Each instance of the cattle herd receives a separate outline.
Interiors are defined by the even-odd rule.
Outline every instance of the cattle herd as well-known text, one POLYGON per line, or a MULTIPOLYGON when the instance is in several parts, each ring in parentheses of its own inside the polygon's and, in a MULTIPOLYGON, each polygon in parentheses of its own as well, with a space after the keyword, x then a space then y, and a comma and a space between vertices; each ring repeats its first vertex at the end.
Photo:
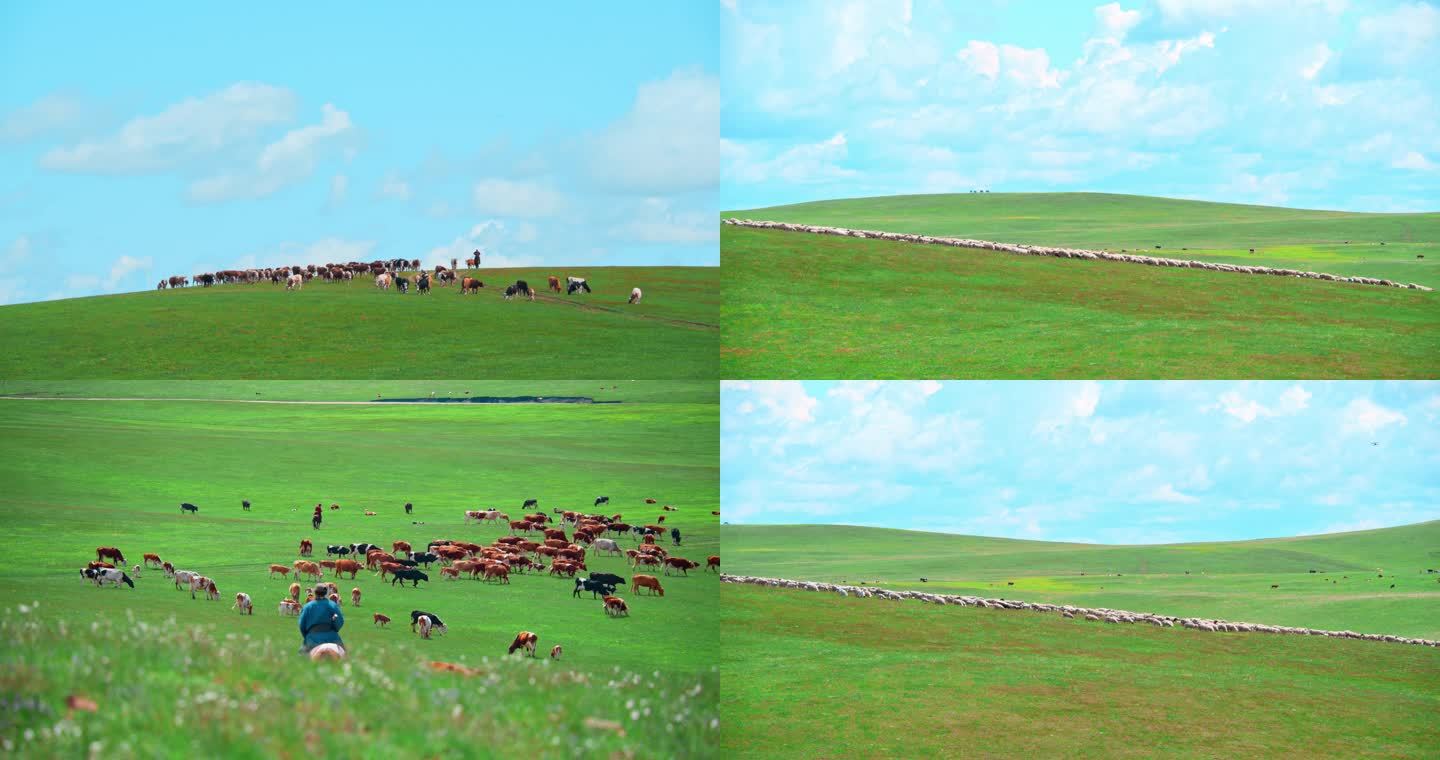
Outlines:
MULTIPOLYGON (((307 283, 316 278, 329 282, 348 281, 360 276, 371 276, 378 290, 410 293, 430 294, 432 285, 442 287, 459 282, 459 294, 478 294, 484 283, 476 277, 458 275, 454 259, 450 268, 437 264, 431 269, 422 269, 420 259, 396 259, 365 262, 313 264, 198 273, 192 276, 175 275, 159 280, 156 290, 181 288, 192 286, 209 287, 227 284, 254 284, 267 281, 273 285, 285 285, 285 290, 300 290, 307 283)), ((524 279, 505 287, 504 296, 507 301, 518 295, 535 301, 536 292, 524 279)), ((565 276, 563 292, 568 295, 593 292, 586 278, 565 276)), ((547 286, 551 292, 562 293, 561 279, 556 276, 549 276, 547 286)), ((638 304, 642 296, 641 288, 636 287, 631 290, 628 304, 638 304)), ((478 267, 479 251, 464 261, 467 265, 478 267)))
MULTIPOLYGON (((326 544, 325 559, 314 559, 316 545, 310 537, 299 540, 297 561, 269 564, 268 578, 294 581, 277 604, 277 615, 297 616, 319 589, 334 603, 343 605, 340 586, 323 578, 356 580, 363 571, 394 586, 418 588, 436 568, 444 581, 478 580, 498 587, 509 585, 511 573, 546 573, 550 577, 572 580, 571 597, 579 600, 586 591, 601 602, 606 617, 629 617, 629 605, 616 591, 628 586, 632 594, 664 598, 665 590, 658 575, 637 572, 630 577, 591 571, 586 561, 601 556, 622 557, 633 571, 658 569, 661 576, 686 576, 700 564, 673 554, 656 541, 668 533, 672 548, 682 545, 678 528, 665 529, 663 513, 653 524, 635 525, 624 522, 621 514, 604 515, 557 509, 548 514, 538 511, 538 499, 526 499, 521 509, 537 509, 513 520, 498 509, 466 510, 461 525, 491 523, 509 531, 487 545, 449 538, 431 540, 419 551, 407 540, 392 540, 388 550, 375 543, 326 544), (311 588, 305 592, 300 581, 307 581, 311 588)), ((96 547, 96 558, 79 571, 82 578, 98 586, 133 587, 146 568, 158 569, 178 590, 190 592, 191 598, 218 601, 222 596, 214 580, 198 571, 179 569, 156 553, 147 553, 127 573, 125 556, 117 546, 96 547)), ((412 610, 411 630, 425 640, 449 630, 445 623, 432 612, 412 610)), ((509 649, 534 656, 537 634, 523 630, 509 649)), ((242 615, 253 615, 254 602, 248 593, 238 592, 232 607, 242 615)), ((363 595, 358 585, 349 591, 351 606, 360 607, 363 595)), ((719 573, 719 556, 708 556, 704 570, 719 573)), ((384 628, 392 619, 375 611, 372 625, 384 628)), ((199 514, 197 506, 186 503, 181 513, 199 514)), ((595 499, 595 506, 609 503, 608 496, 595 499)), ((552 648, 551 658, 559 658, 561 647, 552 648)), ((674 506, 663 505, 662 512, 678 511, 674 506)))

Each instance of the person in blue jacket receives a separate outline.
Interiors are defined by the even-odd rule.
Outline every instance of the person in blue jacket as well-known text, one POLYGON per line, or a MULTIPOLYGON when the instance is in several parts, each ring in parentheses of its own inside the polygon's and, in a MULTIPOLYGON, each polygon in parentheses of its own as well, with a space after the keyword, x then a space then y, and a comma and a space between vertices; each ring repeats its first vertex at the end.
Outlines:
POLYGON ((320 584, 314 591, 315 599, 304 606, 299 617, 299 630, 303 637, 301 653, 308 653, 317 646, 324 643, 333 643, 345 649, 339 633, 344 624, 343 614, 338 605, 328 598, 329 590, 328 585, 320 584))

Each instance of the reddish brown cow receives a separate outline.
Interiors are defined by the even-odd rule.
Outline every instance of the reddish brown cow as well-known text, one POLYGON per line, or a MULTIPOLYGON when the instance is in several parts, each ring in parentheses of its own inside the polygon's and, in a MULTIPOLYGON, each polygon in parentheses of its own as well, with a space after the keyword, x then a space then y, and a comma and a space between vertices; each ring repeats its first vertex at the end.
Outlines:
POLYGON ((389 562, 382 562, 380 565, 380 579, 383 580, 388 573, 393 573, 405 569, 405 566, 397 563, 389 562))
POLYGON ((350 578, 354 579, 356 575, 361 568, 361 564, 356 561, 347 559, 337 560, 334 567, 335 573, 335 577, 340 577, 342 573, 349 573, 350 578))
POLYGON ((373 614, 374 624, 384 628, 392 620, 387 616, 378 612, 373 614))
POLYGON ((102 561, 108 558, 113 559, 115 562, 123 565, 125 561, 123 554, 118 548, 102 546, 96 548, 97 561, 102 561))
POLYGON ((646 498, 645 501, 646 504, 653 504, 657 503, 657 500, 652 498, 646 498))
POLYGON ((299 552, 300 556, 313 556, 313 545, 311 539, 305 538, 307 539, 302 539, 299 545, 299 552))
POLYGON ((658 579, 654 576, 637 574, 632 577, 632 592, 638 595, 641 588, 646 588, 651 589, 653 595, 664 596, 664 591, 658 579))
POLYGON ((682 575, 688 575, 688 570, 698 568, 698 563, 679 557, 669 557, 664 560, 664 572, 668 575, 671 569, 677 569, 681 571, 682 575))
POLYGON ((152 565, 159 567, 163 565, 162 561, 158 555, 153 553, 145 553, 143 556, 143 563, 148 567, 152 565))
POLYGON ((524 520, 518 521, 509 521, 509 527, 513 535, 517 530, 527 534, 531 532, 533 526, 530 521, 524 520))
POLYGON ((277 572, 284 578, 288 578, 288 573, 290 572, 290 568, 283 565, 271 564, 269 567, 269 577, 273 578, 277 572))
POLYGON ((392 543, 392 551, 396 553, 405 552, 410 552, 413 548, 409 542, 401 540, 397 540, 392 543))
POLYGON ((560 282, 558 277, 554 276, 548 276, 548 289, 557 293, 561 292, 560 282))
POLYGON ((535 633, 527 631, 519 632, 507 651, 507 654, 512 654, 518 650, 523 649, 528 656, 534 657, 538 640, 538 636, 535 633))
POLYGON ((720 557, 717 555, 712 555, 707 558, 707 563, 706 570, 707 572, 713 569, 717 572, 719 572, 720 562, 720 557))

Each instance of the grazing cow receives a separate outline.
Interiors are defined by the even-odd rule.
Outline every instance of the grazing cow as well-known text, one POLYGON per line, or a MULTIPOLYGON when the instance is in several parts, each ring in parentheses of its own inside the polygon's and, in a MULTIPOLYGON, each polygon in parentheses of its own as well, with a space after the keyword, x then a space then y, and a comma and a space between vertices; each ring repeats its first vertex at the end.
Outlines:
POLYGON ((421 618, 425 617, 429 619, 431 624, 432 630, 436 633, 444 633, 448 631, 447 627, 439 617, 433 613, 425 611, 416 610, 412 610, 410 614, 412 622, 412 632, 415 632, 421 618))
POLYGON ((408 580, 412 581, 412 588, 418 588, 419 581, 430 581, 429 576, 423 571, 411 569, 401 569, 391 573, 393 577, 392 580, 392 587, 398 582, 402 582, 408 580))
POLYGON ((720 557, 717 555, 712 555, 707 558, 706 572, 715 569, 715 572, 719 572, 720 562, 720 557))
POLYGON ((698 568, 698 563, 679 557, 669 557, 664 560, 664 574, 669 575, 672 568, 681 571, 682 575, 688 575, 688 570, 698 568))
POLYGON ((600 496, 595 499, 593 506, 598 506, 601 504, 608 504, 610 500, 608 496, 600 496))
POLYGON ((250 511, 251 505, 248 500, 242 500, 242 511, 250 511))
POLYGON ((194 513, 198 513, 198 506, 190 503, 182 503, 180 506, 182 514, 186 512, 194 513))
POLYGON ((352 581, 361 568, 361 564, 356 561, 347 559, 337 560, 334 568, 335 572, 335 577, 340 577, 342 573, 349 573, 352 581))
POLYGON ((114 568, 95 568, 93 578, 97 586, 102 586, 106 583, 112 583, 117 589, 122 583, 134 589, 134 584, 130 577, 121 570, 114 568))
POLYGON ((432 622, 429 616, 425 615, 421 615, 415 620, 418 624, 420 638, 425 639, 431 639, 432 622))
POLYGON ((664 591, 658 579, 653 576, 636 574, 632 579, 632 593, 639 595, 640 588, 646 588, 650 589, 653 595, 664 596, 664 591))
POLYGON ((588 590, 592 592, 592 599, 601 596, 608 596, 613 594, 615 590, 615 585, 587 578, 575 578, 575 586, 571 596, 578 599, 582 590, 588 590))
POLYGON ((573 277, 567 277, 567 287, 566 291, 567 295, 572 295, 578 292, 583 292, 588 293, 592 292, 590 287, 585 279, 573 277))
POLYGON ((299 583, 292 583, 288 589, 290 597, 294 600, 298 601, 301 588, 299 583))
POLYGON ((631 304, 635 304, 639 303, 642 297, 642 292, 640 288, 636 287, 632 289, 628 303, 631 304))
POLYGON ((97 561, 102 561, 108 558, 112 558, 116 563, 124 564, 125 560, 123 554, 118 548, 112 547, 97 547, 96 551, 97 561))
POLYGON ((299 274, 292 274, 287 279, 286 290, 300 290, 303 286, 304 277, 299 274))
POLYGON ((167 561, 162 564, 162 571, 165 576, 173 578, 175 574, 175 567, 169 562, 167 561))
POLYGON ((417 278, 416 282, 418 294, 430 294, 430 278, 428 273, 421 273, 417 278))
POLYGON ((276 573, 278 573, 284 578, 288 578, 288 573, 290 572, 290 568, 283 565, 271 564, 269 567, 269 577, 273 579, 276 573))
POLYGON ((563 651, 561 645, 556 644, 552 649, 550 653, 550 658, 553 660, 559 660, 563 651))
POLYGON ((231 609, 238 609, 241 615, 249 615, 253 616, 253 606, 251 598, 248 594, 240 592, 235 595, 235 603, 231 609))
POLYGON ((562 291, 558 277, 554 276, 548 276, 547 281, 547 286, 548 290, 558 293, 562 292, 562 291))
POLYGON ((156 566, 159 567, 163 565, 162 561, 158 555, 153 553, 145 553, 142 558, 144 563, 148 568, 152 563, 156 566))
POLYGON ((142 565, 134 565, 131 569, 131 573, 137 578, 141 578, 142 565))
POLYGON ((651 498, 647 498, 644 500, 646 504, 656 504, 658 500, 651 498))
POLYGON ((622 552, 617 542, 612 539, 605 539, 596 539, 592 542, 592 546, 597 553, 608 553, 620 556, 622 552))
POLYGON ((524 500, 522 505, 522 509, 538 508, 538 499, 531 498, 524 500))
POLYGON ((479 289, 484 287, 483 282, 477 279, 469 277, 464 277, 461 282, 462 287, 460 291, 462 295, 469 293, 474 293, 478 294, 479 289))
POLYGON ((396 553, 407 552, 407 553, 411 551, 411 545, 408 541, 400 540, 392 542, 392 551, 396 553))
POLYGON ((527 631, 521 631, 517 635, 507 651, 507 654, 512 654, 518 650, 524 650, 525 654, 531 657, 535 657, 536 646, 538 641, 538 637, 535 633, 527 631))
POLYGON ((373 624, 383 627, 387 626, 390 621, 391 623, 391 618, 381 613, 377 612, 372 615, 373 624))
POLYGON ((307 538, 308 539, 302 539, 299 546, 299 552, 300 556, 313 556, 313 544, 311 540, 307 538))
POLYGON ((176 590, 188 589, 194 578, 199 574, 192 571, 180 570, 176 570, 172 576, 176 590))
POLYGON ((611 595, 608 595, 603 598, 603 603, 606 614, 613 617, 628 616, 628 607, 622 598, 611 595))
POLYGON ((408 515, 412 513, 413 507, 412 503, 407 502, 404 506, 405 512, 408 515))

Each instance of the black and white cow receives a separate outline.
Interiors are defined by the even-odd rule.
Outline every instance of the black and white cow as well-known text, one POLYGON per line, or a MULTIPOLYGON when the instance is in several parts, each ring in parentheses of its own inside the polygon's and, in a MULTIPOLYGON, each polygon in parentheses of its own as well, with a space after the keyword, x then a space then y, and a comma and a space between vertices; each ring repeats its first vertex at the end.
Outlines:
POLYGON ((588 590, 592 592, 592 599, 601 596, 609 596, 614 594, 615 588, 613 584, 606 583, 590 578, 576 578, 572 597, 579 598, 580 594, 583 590, 588 590))
POLYGON ((439 557, 435 554, 427 552, 419 553, 412 552, 410 556, 409 561, 415 564, 420 564, 428 566, 431 563, 438 561, 439 557))
POLYGON ((600 496, 595 499, 593 506, 597 506, 603 504, 609 504, 609 496, 600 496))
POLYGON ((521 509, 526 509, 534 507, 538 507, 538 499, 532 499, 526 499, 523 504, 521 509))
POLYGON ((117 588, 123 583, 134 589, 134 584, 130 577, 121 570, 113 568, 96 568, 93 578, 97 586, 102 586, 106 583, 111 583, 117 588))
POLYGON ((592 292, 588 282, 583 278, 571 277, 567 277, 567 295, 575 294, 577 292, 583 292, 588 293, 592 292))
POLYGON ((412 631, 414 631, 420 617, 425 616, 431 620, 433 630, 440 632, 444 632, 448 629, 441 619, 433 613, 417 610, 412 610, 411 614, 412 624, 412 631))

